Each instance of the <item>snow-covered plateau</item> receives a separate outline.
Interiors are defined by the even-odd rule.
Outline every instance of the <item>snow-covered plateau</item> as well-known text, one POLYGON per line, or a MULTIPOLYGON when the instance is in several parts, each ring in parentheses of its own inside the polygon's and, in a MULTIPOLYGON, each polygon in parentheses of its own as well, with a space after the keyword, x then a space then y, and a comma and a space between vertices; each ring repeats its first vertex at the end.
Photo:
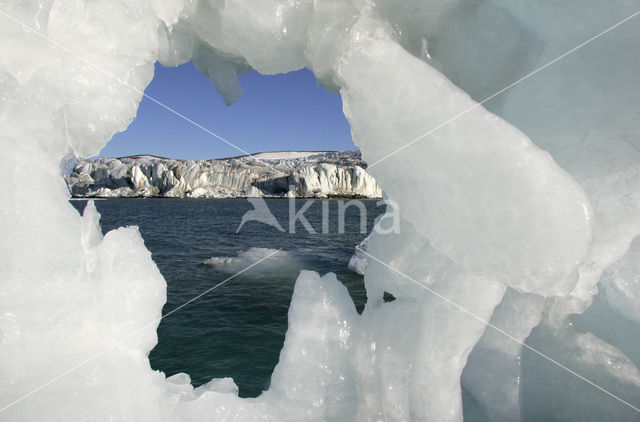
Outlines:
POLYGON ((462 421, 638 421, 640 417, 640 123, 640 0, 1 0, 0 7, 0 178, 3 182, 0 221, 0 419, 4 421, 462 421), (371 174, 402 215, 401 233, 374 233, 367 244, 365 278, 367 305, 359 315, 345 286, 333 275, 301 271, 291 300, 286 338, 267 390, 257 398, 240 398, 233 379, 215 379, 195 389, 186 373, 169 377, 151 368, 148 355, 157 342, 157 329, 166 299, 166 284, 135 226, 103 233, 92 201, 81 216, 71 204, 63 175, 69 158, 96 156, 109 140, 132 122, 157 64, 175 66, 191 60, 230 105, 243 94, 236 76, 251 70, 273 75, 307 67, 326 88, 340 94, 353 137, 371 174), (396 299, 384 302, 385 291, 396 299))
POLYGON ((99 158, 95 160, 79 160, 68 177, 68 184, 73 196, 86 198, 131 197, 213 198, 254 197, 297 197, 312 198, 341 197, 380 198, 382 193, 374 178, 365 171, 366 165, 362 160, 359 151, 314 152, 298 151, 285 151, 254 154, 222 159, 192 161, 170 159, 147 155, 117 158, 99 158))

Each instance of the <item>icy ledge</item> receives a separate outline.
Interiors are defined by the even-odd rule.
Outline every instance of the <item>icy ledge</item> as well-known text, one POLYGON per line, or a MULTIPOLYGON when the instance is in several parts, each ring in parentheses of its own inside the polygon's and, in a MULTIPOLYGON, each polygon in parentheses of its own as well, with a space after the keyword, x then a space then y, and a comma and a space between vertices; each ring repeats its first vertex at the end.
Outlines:
POLYGON ((378 198, 382 195, 381 190, 373 177, 366 172, 366 164, 361 158, 360 151, 340 151, 322 152, 284 151, 254 154, 223 159, 192 161, 177 160, 146 155, 120 158, 99 158, 95 160, 81 160, 76 164, 68 178, 69 186, 73 197, 143 197, 200 198, 269 197, 345 197, 378 198))
POLYGON ((0 207, 0 307, 0 419, 8 421, 389 421, 638 420, 640 401, 640 316, 640 247, 640 154, 639 18, 611 27, 640 10, 639 0, 392 1, 329 0, 303 1, 61 0, 32 2, 2 1, 0 65, 0 178, 6 191, 0 207), (353 137, 369 165, 367 169, 402 212, 402 233, 370 237, 365 278, 368 302, 361 316, 356 313, 347 291, 334 276, 304 272, 298 277, 289 312, 289 330, 269 389, 258 398, 240 399, 231 379, 216 379, 195 390, 184 373, 170 377, 151 369, 147 355, 154 346, 167 287, 135 227, 101 233, 95 208, 90 204, 81 217, 69 203, 60 165, 70 156, 92 157, 133 119, 157 62, 170 67, 190 60, 209 77, 228 104, 243 94, 235 77, 252 68, 268 75, 308 67, 326 87, 340 93, 353 137), (608 28, 614 29, 569 55, 562 55, 608 28), (544 66, 543 70, 508 90, 501 89, 544 66), (559 364, 594 382, 601 390, 570 373, 559 364), (478 102, 501 90, 502 94, 480 106, 478 102), (521 343, 555 360, 553 364, 521 343), (385 304, 384 291, 397 299, 385 304))

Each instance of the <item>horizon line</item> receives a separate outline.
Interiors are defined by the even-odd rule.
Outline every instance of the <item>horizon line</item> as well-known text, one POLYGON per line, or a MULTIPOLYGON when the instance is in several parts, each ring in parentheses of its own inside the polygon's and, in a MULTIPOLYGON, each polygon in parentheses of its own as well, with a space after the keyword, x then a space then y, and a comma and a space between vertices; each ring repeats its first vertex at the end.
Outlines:
POLYGON ((267 153, 305 152, 312 153, 343 152, 348 152, 355 151, 360 152, 360 149, 348 149, 346 150, 289 150, 267 151, 262 151, 248 154, 233 156, 215 158, 185 159, 166 157, 153 154, 136 154, 125 156, 115 157, 99 156, 99 155, 89 159, 93 161, 102 158, 118 159, 151 157, 164 160, 185 161, 211 161, 220 160, 239 159, 245 157, 249 157, 267 153))

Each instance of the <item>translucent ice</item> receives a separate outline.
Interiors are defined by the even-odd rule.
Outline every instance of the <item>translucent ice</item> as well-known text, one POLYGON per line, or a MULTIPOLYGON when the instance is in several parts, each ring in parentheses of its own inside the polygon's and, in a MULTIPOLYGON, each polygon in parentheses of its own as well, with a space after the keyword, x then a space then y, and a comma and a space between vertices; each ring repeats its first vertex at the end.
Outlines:
POLYGON ((470 1, 226 0, 55 0, 30 1, 0 0, 0 96, 0 175, 5 189, 0 211, 0 335, 0 420, 8 420, 312 420, 572 420, 638 420, 640 383, 638 346, 623 335, 638 332, 638 236, 640 232, 640 129, 637 117, 640 100, 637 0, 591 1, 470 1), (386 196, 397 202, 403 218, 402 233, 371 236, 365 276, 368 302, 362 315, 357 315, 347 291, 333 275, 299 274, 291 304, 286 341, 268 391, 255 399, 240 399, 232 379, 214 380, 194 390, 185 374, 168 378, 150 368, 148 359, 165 299, 165 284, 135 227, 102 234, 93 204, 80 217, 68 203, 61 167, 67 158, 94 156, 114 134, 131 123, 157 61, 172 66, 192 60, 229 104, 242 94, 235 77, 251 69, 269 74, 309 67, 328 89, 341 93, 354 138, 386 196), (605 327, 626 327, 622 335, 609 335, 605 327), (397 299, 385 304, 384 291, 397 299))

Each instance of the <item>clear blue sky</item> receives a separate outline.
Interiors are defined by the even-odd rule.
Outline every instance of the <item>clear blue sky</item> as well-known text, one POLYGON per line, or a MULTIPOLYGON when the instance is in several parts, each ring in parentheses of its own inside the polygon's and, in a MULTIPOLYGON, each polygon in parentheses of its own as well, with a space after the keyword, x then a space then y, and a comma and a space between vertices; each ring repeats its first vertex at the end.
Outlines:
MULTIPOLYGON (((146 90, 147 94, 250 153, 265 151, 294 150, 336 150, 355 149, 351 137, 348 123, 343 115, 340 96, 329 92, 317 83, 312 73, 306 69, 281 75, 265 76, 253 71, 238 78, 245 94, 234 105, 227 106, 210 82, 190 62, 174 68, 166 68, 156 63, 154 78, 146 90)), ((241 155, 242 153, 164 109, 147 98, 143 98, 136 118, 125 132, 116 134, 101 152, 99 156, 115 157, 139 154, 150 154, 182 159, 205 159, 241 155)))

